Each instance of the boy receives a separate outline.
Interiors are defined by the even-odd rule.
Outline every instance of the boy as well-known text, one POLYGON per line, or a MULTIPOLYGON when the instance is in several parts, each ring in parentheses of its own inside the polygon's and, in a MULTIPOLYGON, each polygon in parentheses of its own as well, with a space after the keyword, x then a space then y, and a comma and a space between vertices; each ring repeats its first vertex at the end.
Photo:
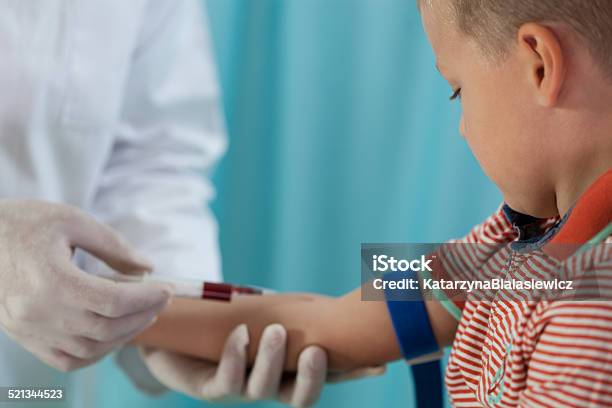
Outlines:
MULTIPOLYGON (((461 131, 488 176, 498 185, 506 202, 496 213, 458 242, 483 245, 473 252, 450 249, 441 256, 460 259, 464 271, 488 271, 495 275, 540 273, 544 275, 586 269, 612 273, 612 252, 609 226, 612 221, 612 56, 608 49, 612 36, 612 3, 607 0, 488 0, 421 0, 419 4, 425 28, 437 58, 437 67, 453 88, 452 99, 461 98, 463 108, 461 131), (589 263, 566 261, 571 254, 557 252, 555 244, 583 244, 597 235, 604 243, 587 251, 589 263), (537 254, 523 255, 516 244, 528 244, 537 254), (517 258, 523 261, 508 269, 517 258)), ((448 306, 432 300, 424 302, 438 346, 453 345, 445 378, 452 403, 456 406, 612 406, 612 303, 600 300, 576 301, 541 299, 532 302, 503 298, 501 291, 493 301, 468 300, 448 306), (452 316, 453 308, 461 308, 459 323, 452 316)), ((402 322, 412 319, 392 302, 362 302, 359 290, 337 299, 306 295, 243 297, 229 304, 176 300, 157 324, 136 339, 140 344, 160 346, 218 360, 223 342, 236 323, 245 323, 255 340, 267 324, 277 322, 288 328, 287 370, 294 370, 298 352, 308 344, 319 344, 329 352, 330 367, 340 369, 381 364, 410 354, 410 342, 425 333, 402 330, 402 322)), ((243 337, 245 349, 252 357, 258 344, 249 342, 245 326, 230 335, 243 337)))

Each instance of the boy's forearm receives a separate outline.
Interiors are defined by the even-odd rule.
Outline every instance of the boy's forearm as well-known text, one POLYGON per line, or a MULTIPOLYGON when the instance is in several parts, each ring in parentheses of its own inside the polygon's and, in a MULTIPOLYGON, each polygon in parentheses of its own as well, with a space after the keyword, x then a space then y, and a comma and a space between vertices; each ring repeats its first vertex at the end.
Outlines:
MULTIPOLYGON (((299 353, 308 345, 318 345, 327 350, 330 370, 340 370, 379 365, 400 358, 400 352, 385 301, 362 301, 359 288, 341 298, 332 298, 315 295, 298 294, 256 296, 238 296, 230 303, 211 301, 176 299, 160 316, 156 324, 134 339, 139 344, 159 347, 204 358, 213 361, 218 361, 229 333, 240 324, 246 324, 250 333, 249 362, 253 362, 262 332, 268 324, 278 323, 284 326, 288 331, 286 370, 295 370, 299 353)), ((458 324, 440 303, 432 300, 425 302, 433 330, 440 347, 450 345, 458 324)))
POLYGON ((211 301, 176 299, 159 317, 157 323, 134 339, 137 344, 160 347, 218 362, 226 338, 236 326, 243 323, 247 325, 250 334, 249 359, 253 363, 261 334, 266 326, 273 323, 284 325, 288 332, 286 370, 295 370, 299 353, 308 345, 318 345, 327 350, 330 370, 343 370, 380 364, 400 358, 400 353, 384 302, 361 302, 359 289, 341 298, 331 298, 313 295, 290 295, 238 296, 230 303, 211 301))

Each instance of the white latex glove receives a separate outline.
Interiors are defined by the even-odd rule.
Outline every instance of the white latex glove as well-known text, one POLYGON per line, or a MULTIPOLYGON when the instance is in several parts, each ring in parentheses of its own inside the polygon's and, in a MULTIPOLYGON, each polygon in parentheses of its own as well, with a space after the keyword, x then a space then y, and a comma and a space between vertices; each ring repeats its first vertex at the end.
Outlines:
POLYGON ((73 250, 78 247, 92 254, 120 273, 137 274, 150 270, 150 265, 133 251, 126 241, 109 228, 73 207, 31 200, 0 200, 0 325, 8 335, 44 362, 62 371, 72 370, 93 363, 110 351, 126 342, 137 333, 152 324, 157 314, 168 303, 172 288, 156 283, 117 283, 87 274, 72 263, 73 250))
POLYGON ((267 327, 262 334, 255 362, 247 378, 247 356, 246 351, 249 340, 247 327, 243 325, 237 327, 227 339, 219 365, 209 362, 158 349, 146 348, 141 349, 141 355, 152 374, 163 384, 169 388, 199 399, 217 402, 232 402, 275 399, 295 407, 307 407, 313 405, 318 399, 326 378, 331 382, 335 382, 384 373, 385 367, 368 368, 340 374, 327 375, 327 355, 322 348, 315 346, 306 347, 299 356, 297 373, 294 377, 283 379, 283 371, 287 334, 283 326, 274 324, 267 327))

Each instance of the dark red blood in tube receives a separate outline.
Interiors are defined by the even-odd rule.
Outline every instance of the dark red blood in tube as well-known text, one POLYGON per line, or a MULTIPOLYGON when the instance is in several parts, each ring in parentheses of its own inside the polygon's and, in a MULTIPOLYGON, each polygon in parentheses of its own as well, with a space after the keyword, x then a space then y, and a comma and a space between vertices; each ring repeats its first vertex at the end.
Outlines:
POLYGON ((238 286, 234 286, 233 288, 233 292, 240 294, 258 295, 262 295, 262 290, 254 288, 248 287, 238 286))
POLYGON ((231 300, 233 286, 229 284, 221 283, 215 283, 207 282, 203 284, 202 291, 202 299, 220 300, 227 301, 231 300))

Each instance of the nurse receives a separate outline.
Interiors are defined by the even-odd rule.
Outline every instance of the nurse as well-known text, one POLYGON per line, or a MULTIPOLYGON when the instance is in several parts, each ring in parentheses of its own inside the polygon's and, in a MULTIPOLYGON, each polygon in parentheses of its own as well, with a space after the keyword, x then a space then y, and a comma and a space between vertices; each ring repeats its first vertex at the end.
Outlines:
MULTIPOLYGON (((199 0, 109 0, 102 2, 56 0, 42 2, 12 1, 0 3, 0 251, 0 386, 56 385, 58 376, 47 365, 65 372, 90 365, 111 351, 120 349, 131 336, 151 324, 170 297, 171 289, 160 284, 115 284, 95 276, 109 268, 125 274, 139 274, 152 269, 157 276, 221 280, 216 224, 206 205, 215 193, 206 175, 226 148, 226 137, 219 105, 220 95, 207 29, 202 23, 202 12, 199 0)), ((144 362, 136 351, 124 347, 117 360, 139 387, 154 393, 166 386, 201 399, 249 398, 280 398, 295 406, 314 404, 326 377, 326 355, 316 346, 303 351, 297 376, 288 383, 281 382, 286 332, 280 325, 268 327, 254 369, 246 376, 244 349, 249 335, 240 327, 229 338, 220 365, 149 349, 144 362)))

